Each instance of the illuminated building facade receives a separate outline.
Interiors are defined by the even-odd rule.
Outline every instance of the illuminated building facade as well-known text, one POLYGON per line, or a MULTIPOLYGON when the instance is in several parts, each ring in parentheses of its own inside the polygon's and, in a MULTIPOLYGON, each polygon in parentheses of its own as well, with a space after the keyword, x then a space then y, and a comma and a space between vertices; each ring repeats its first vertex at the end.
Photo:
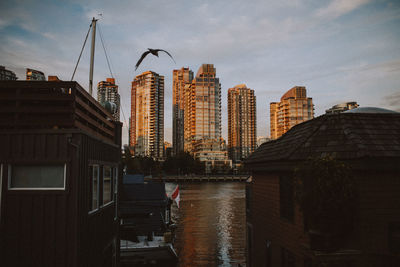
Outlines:
POLYGON ((102 81, 98 83, 97 90, 97 98, 98 102, 104 106, 106 106, 106 101, 115 105, 112 109, 111 112, 115 121, 120 121, 120 96, 118 92, 118 85, 115 84, 115 79, 113 78, 107 78, 106 81, 102 81))
POLYGON ((257 147, 256 132, 256 98, 253 90, 249 88, 244 84, 240 84, 228 90, 228 149, 229 157, 234 163, 239 162, 248 157, 257 147))
POLYGON ((271 139, 277 139, 285 133, 291 128, 296 125, 300 123, 314 118, 314 106, 311 98, 307 98, 306 92, 306 88, 301 86, 295 86, 284 94, 281 98, 281 102, 274 102, 270 103, 270 119, 271 135, 271 139))
POLYGON ((185 86, 189 86, 193 79, 193 72, 188 68, 183 67, 178 70, 173 70, 173 141, 172 146, 174 155, 184 151, 184 121, 185 99, 185 86))
POLYGON ((206 167, 206 172, 211 172, 212 169, 227 165, 231 166, 231 162, 227 156, 227 152, 221 150, 221 86, 219 80, 216 76, 216 70, 213 64, 203 64, 199 69, 191 84, 185 85, 185 101, 184 124, 184 150, 191 153, 197 159, 205 163, 206 167))
POLYGON ((45 81, 46 79, 46 78, 43 72, 36 70, 28 68, 26 70, 26 80, 37 81, 45 81))
POLYGON ((354 109, 360 106, 356 103, 358 102, 344 102, 346 103, 342 103, 335 105, 331 108, 327 110, 326 109, 326 114, 331 114, 343 112, 349 110, 354 109))
POLYGON ((163 159, 164 143, 164 77, 152 71, 147 71, 135 77, 132 83, 131 98, 131 112, 130 145, 133 149, 136 156, 142 156, 151 157, 157 160, 163 159))

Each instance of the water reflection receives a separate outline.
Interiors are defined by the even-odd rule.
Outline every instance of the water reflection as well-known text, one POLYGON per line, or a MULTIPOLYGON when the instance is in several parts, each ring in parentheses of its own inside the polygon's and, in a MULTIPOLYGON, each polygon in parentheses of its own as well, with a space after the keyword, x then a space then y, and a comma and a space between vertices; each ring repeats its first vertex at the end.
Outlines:
MULTIPOLYGON (((181 202, 180 210, 174 205, 172 208, 173 218, 177 223, 175 247, 179 256, 180 266, 238 266, 238 264, 245 267, 245 192, 243 183, 186 183, 180 185, 181 202)), ((166 186, 167 192, 171 192, 176 185, 169 182, 166 186)))

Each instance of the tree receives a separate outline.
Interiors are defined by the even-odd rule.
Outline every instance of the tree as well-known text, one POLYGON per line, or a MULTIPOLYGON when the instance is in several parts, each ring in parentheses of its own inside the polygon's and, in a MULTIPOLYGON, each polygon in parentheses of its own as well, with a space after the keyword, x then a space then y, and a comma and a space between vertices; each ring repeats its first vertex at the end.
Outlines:
POLYGON ((200 174, 204 173, 204 164, 198 160, 193 158, 189 153, 183 152, 185 153, 179 153, 178 155, 169 157, 164 161, 162 168, 167 174, 191 174, 193 173, 200 174))
POLYGON ((295 196, 298 203, 310 230, 320 234, 328 234, 332 236, 339 236, 343 237, 352 230, 353 217, 356 209, 356 189, 355 182, 350 167, 344 163, 337 160, 329 156, 325 157, 310 159, 297 167, 294 173, 295 192, 295 196))

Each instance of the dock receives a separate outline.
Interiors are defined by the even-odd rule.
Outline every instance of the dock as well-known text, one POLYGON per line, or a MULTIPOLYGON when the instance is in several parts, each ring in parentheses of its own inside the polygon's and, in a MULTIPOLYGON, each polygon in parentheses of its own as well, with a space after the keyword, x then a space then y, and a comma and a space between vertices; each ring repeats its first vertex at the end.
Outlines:
POLYGON ((147 181, 168 182, 175 182, 179 183, 184 182, 244 182, 249 179, 252 175, 194 175, 186 176, 182 175, 180 176, 174 176, 152 177, 145 177, 146 182, 147 181))

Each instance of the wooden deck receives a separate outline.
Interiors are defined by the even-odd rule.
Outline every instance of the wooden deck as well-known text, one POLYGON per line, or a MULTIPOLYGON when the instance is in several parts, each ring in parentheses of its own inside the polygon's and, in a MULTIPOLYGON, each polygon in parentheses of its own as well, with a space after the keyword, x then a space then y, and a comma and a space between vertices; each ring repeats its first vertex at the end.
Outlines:
POLYGON ((197 175, 193 176, 173 176, 155 177, 149 178, 151 177, 145 177, 145 180, 148 181, 171 182, 175 182, 179 183, 184 182, 245 182, 249 177, 250 179, 250 175, 197 175))

